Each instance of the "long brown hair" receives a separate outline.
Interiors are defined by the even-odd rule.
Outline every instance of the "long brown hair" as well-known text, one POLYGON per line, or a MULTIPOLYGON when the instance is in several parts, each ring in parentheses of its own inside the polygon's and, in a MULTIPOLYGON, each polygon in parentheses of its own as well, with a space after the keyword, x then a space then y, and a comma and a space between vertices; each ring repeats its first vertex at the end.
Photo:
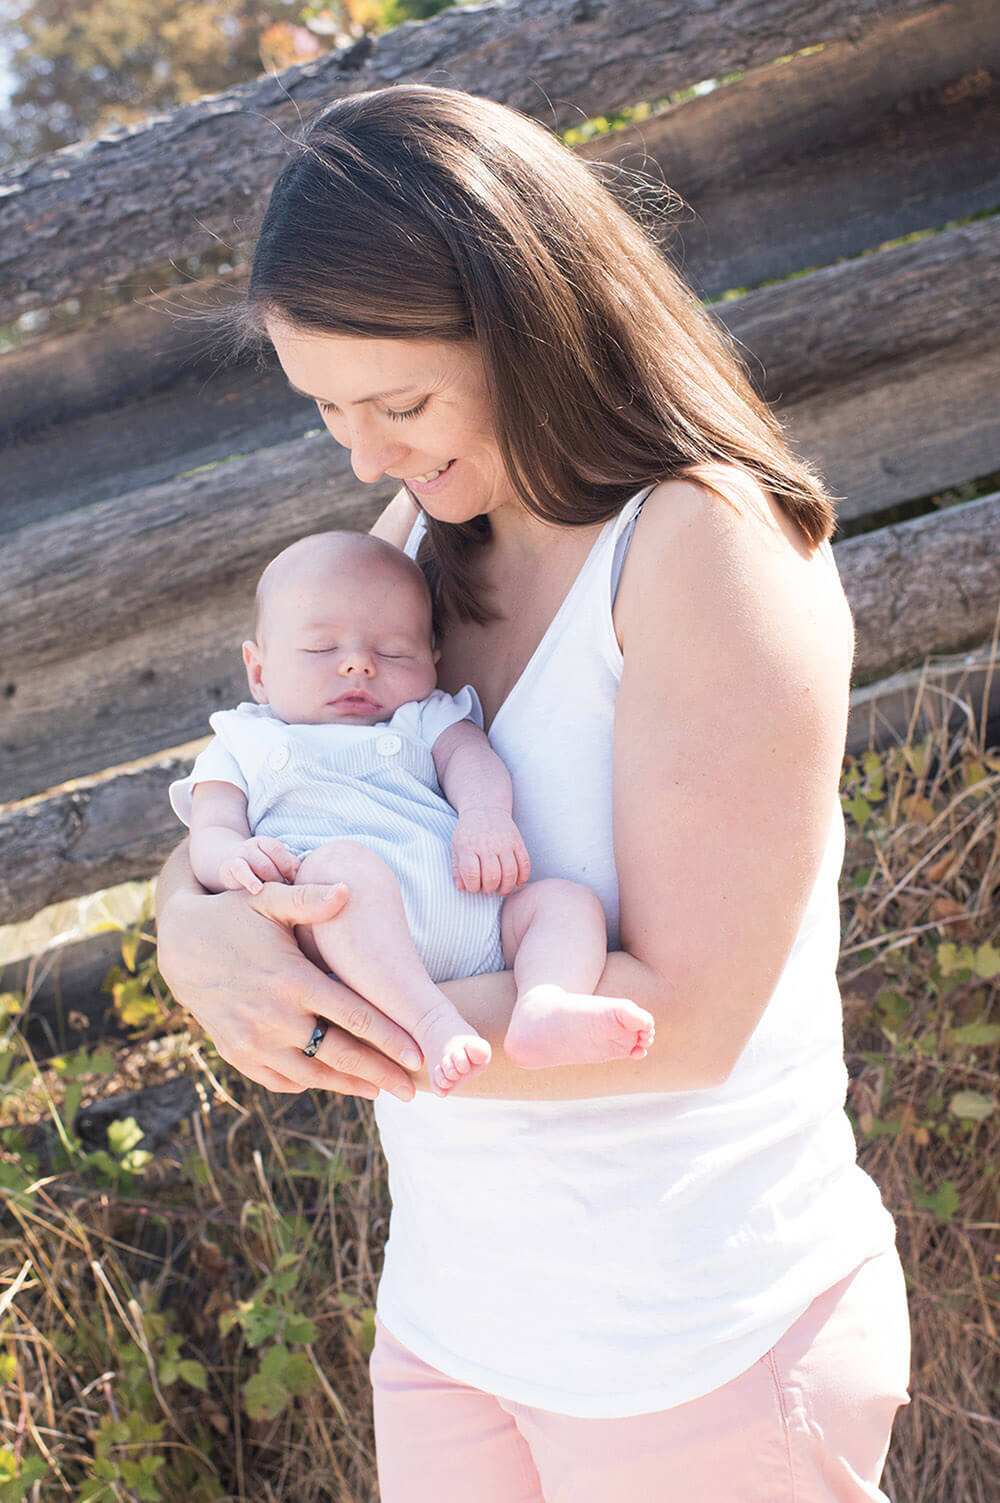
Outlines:
MULTIPOLYGON (((496 102, 451 89, 407 84, 341 98, 307 124, 273 189, 257 243, 247 295, 237 320, 243 343, 262 340, 268 315, 310 333, 476 341, 482 358, 498 446, 517 497, 540 519, 571 526, 607 521, 641 487, 667 478, 695 478, 724 497, 733 466, 757 478, 816 545, 834 530, 833 507, 816 473, 789 451, 776 418, 754 392, 727 337, 650 238, 589 165, 541 125, 496 102)), ((477 586, 476 553, 491 533, 487 516, 452 525, 429 518, 423 558, 441 614, 486 622, 493 614, 477 586)))

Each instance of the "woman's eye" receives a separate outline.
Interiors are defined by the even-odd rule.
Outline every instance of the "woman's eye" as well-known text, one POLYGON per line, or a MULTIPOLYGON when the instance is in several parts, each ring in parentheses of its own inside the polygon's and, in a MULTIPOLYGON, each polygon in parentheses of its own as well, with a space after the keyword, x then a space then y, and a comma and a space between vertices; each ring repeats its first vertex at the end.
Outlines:
MULTIPOLYGON (((421 413, 426 405, 428 399, 424 398, 413 408, 403 411, 385 409, 386 416, 395 421, 400 421, 415 417, 421 413)), ((322 415, 336 414, 340 411, 332 404, 317 400, 317 407, 322 415)))
POLYGON ((386 409, 386 414, 390 419, 398 421, 418 416, 423 410, 427 403, 427 398, 423 398, 417 405, 410 409, 405 411, 399 411, 386 409))

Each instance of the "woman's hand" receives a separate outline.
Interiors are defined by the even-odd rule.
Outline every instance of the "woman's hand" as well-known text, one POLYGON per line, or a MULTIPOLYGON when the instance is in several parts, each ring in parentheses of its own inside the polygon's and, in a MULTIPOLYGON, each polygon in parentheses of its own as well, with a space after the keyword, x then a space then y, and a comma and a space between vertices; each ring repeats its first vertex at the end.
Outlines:
POLYGON ((361 996, 318 969, 302 953, 293 936, 294 925, 329 921, 350 901, 347 888, 267 883, 256 896, 238 890, 209 895, 194 881, 183 846, 171 857, 160 880, 158 939, 159 968, 175 996, 201 1023, 225 1061, 272 1092, 296 1092, 312 1087, 373 1099, 381 1088, 409 1101, 414 1093, 411 1077, 397 1062, 412 1050, 415 1069, 421 1059, 413 1038, 361 996), (330 1025, 314 1059, 303 1053, 319 1017, 330 1025))

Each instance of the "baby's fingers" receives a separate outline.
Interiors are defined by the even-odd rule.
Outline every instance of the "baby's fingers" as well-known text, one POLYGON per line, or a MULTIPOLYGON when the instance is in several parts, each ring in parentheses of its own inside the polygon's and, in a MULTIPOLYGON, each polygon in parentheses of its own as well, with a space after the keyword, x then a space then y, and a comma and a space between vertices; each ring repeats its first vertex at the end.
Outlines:
POLYGON ((261 892, 263 885, 262 881, 251 868, 248 862, 242 858, 234 858, 222 864, 219 870, 219 879, 224 886, 231 890, 241 888, 255 895, 261 892))
POLYGON ((301 864, 300 859, 287 850, 281 841, 271 837, 262 837, 258 842, 261 850, 269 858, 279 880, 293 883, 301 864))
POLYGON ((519 884, 519 867, 516 850, 512 848, 500 854, 500 862, 501 876, 498 891, 501 896, 508 896, 519 884))
POLYGON ((460 850, 452 854, 452 867, 457 889, 474 893, 481 891, 482 879, 479 857, 474 851, 460 850))

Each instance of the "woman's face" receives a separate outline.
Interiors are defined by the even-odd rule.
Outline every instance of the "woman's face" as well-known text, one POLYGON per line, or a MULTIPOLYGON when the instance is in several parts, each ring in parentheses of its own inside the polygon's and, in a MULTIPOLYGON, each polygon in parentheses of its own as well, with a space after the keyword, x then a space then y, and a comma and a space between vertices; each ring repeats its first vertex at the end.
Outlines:
POLYGON ((266 328, 291 387, 314 400, 332 437, 350 450, 353 469, 360 481, 371 483, 386 475, 405 482, 420 505, 435 519, 457 523, 517 502, 504 468, 495 437, 481 359, 474 340, 460 343, 409 339, 387 339, 308 333, 270 319, 266 328))

